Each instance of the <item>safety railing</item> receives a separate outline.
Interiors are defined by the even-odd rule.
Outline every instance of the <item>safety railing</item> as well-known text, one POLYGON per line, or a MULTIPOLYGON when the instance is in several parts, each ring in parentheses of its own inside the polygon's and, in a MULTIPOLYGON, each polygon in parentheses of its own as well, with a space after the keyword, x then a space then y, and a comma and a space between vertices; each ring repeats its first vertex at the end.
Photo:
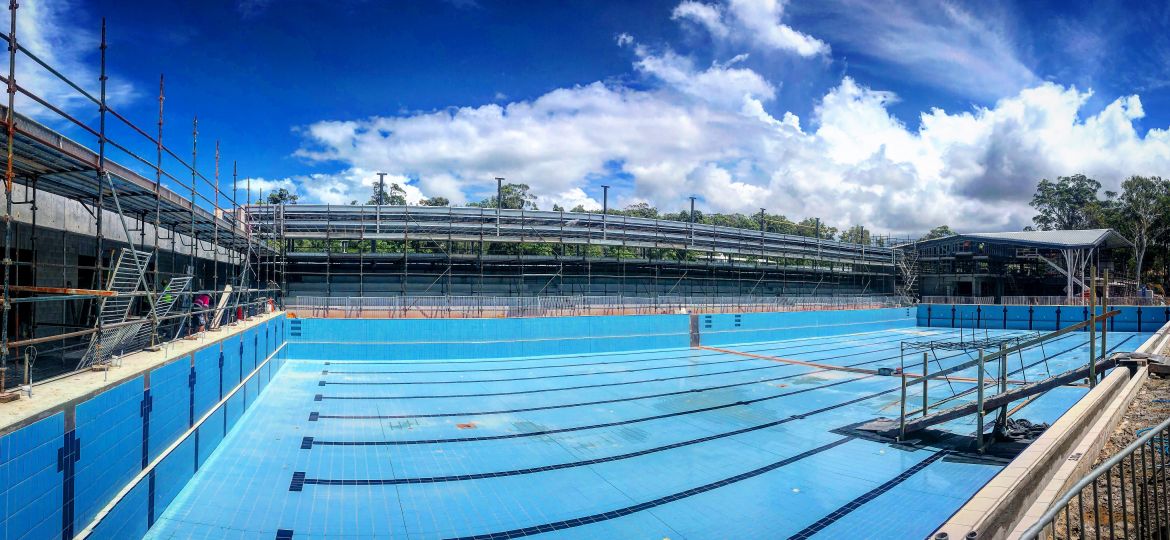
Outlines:
POLYGON ((995 303, 995 297, 991 296, 923 296, 919 302, 926 304, 991 304, 995 303))
POLYGON ((1167 479, 1167 462, 1170 457, 1170 417, 1156 426, 1138 431, 1139 437, 1123 450, 1105 461, 1084 478, 1075 484, 1033 525, 1021 537, 1027 540, 1038 539, 1167 538, 1170 532, 1170 483, 1167 479))
POLYGON ((387 297, 339 297, 297 296, 287 301, 286 310, 298 317, 339 318, 464 318, 564 316, 636 314, 719 313, 798 311, 885 308, 909 305, 901 298, 893 296, 771 297, 742 296, 718 297, 663 296, 657 297, 593 296, 541 296, 525 297, 503 296, 409 296, 387 297))
MULTIPOLYGON (((1089 299, 1085 297, 1049 296, 1004 296, 1001 303, 1005 305, 1088 305, 1089 299)), ((1157 296, 1116 296, 1107 298, 1100 298, 1098 302, 1112 305, 1141 306, 1166 305, 1165 297, 1157 296)))

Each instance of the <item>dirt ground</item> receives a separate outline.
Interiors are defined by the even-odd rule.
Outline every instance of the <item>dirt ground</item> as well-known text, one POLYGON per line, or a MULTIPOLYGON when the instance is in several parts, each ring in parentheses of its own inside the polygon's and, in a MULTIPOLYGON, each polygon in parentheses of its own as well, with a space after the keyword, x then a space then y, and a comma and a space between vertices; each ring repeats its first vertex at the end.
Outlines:
MULTIPOLYGON (((1134 538, 1168 538, 1170 533, 1170 517, 1164 510, 1170 494, 1167 465, 1170 461, 1170 440, 1163 436, 1113 467, 1110 473, 1099 478, 1094 486, 1086 487, 1082 492, 1081 499, 1072 499, 1067 516, 1058 516, 1055 528, 1047 537, 1059 539, 1134 538)), ((1094 463, 1094 469, 1138 438, 1140 430, 1156 426, 1170 416, 1170 378, 1151 376, 1137 395, 1094 463)))

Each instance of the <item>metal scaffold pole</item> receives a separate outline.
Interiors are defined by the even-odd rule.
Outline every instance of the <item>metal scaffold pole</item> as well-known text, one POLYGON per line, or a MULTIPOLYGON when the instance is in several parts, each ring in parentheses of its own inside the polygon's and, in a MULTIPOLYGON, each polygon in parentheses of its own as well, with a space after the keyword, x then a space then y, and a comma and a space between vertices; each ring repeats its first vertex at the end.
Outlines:
POLYGON ((219 283, 219 214, 220 210, 219 205, 220 156, 220 142, 217 138, 215 145, 214 166, 214 197, 212 217, 213 225, 212 257, 213 275, 213 285, 212 290, 218 295, 220 290, 219 283))
MULTIPOLYGON (((159 264, 159 233, 161 222, 160 218, 161 210, 161 191, 163 147, 164 103, 165 99, 164 86, 164 77, 160 73, 159 84, 157 132, 156 147, 156 170, 154 190, 155 205, 154 218, 154 236, 152 261, 153 265, 153 272, 152 291, 157 296, 160 279, 159 264)), ((150 346, 153 350, 160 344, 159 333, 159 325, 156 317, 152 322, 152 328, 150 346)))
MULTIPOLYGON (((197 174, 197 146, 198 124, 197 116, 193 117, 192 142, 191 180, 190 215, 190 227, 189 229, 191 246, 189 260, 188 274, 194 282, 195 275, 196 255, 198 236, 195 230, 195 218, 197 174)), ((198 284, 192 283, 192 291, 196 290, 200 288, 198 284)))
MULTIPOLYGON (((232 223, 235 230, 232 235, 238 234, 243 217, 237 201, 238 191, 238 173, 237 162, 233 160, 232 169, 232 187, 233 189, 231 202, 233 210, 233 218, 232 223)), ((240 248, 233 242, 237 248, 233 250, 234 254, 231 258, 231 273, 230 282, 233 288, 241 286, 238 278, 240 271, 241 254, 237 250, 240 248)), ((232 307, 233 311, 228 317, 232 322, 236 321, 241 293, 237 290, 233 294, 235 301, 232 307)))
POLYGON ((19 3, 14 0, 9 5, 11 19, 8 44, 9 56, 9 68, 7 86, 8 99, 5 120, 7 139, 5 179, 5 211, 4 218, 5 236, 3 262, 4 269, 2 324, 0 331, 0 389, 0 395, 5 399, 14 399, 18 394, 7 394, 7 375, 9 355, 9 339, 8 328, 11 306, 10 285, 12 261, 11 257, 13 206, 12 202, 14 175, 13 165, 15 124, 14 107, 16 89, 15 80, 16 30, 16 11, 19 3))
MULTIPOLYGON (((96 186, 97 192, 95 213, 96 231, 96 256, 95 261, 97 281, 94 288, 105 287, 103 256, 103 227, 104 189, 102 180, 105 174, 106 120, 106 48, 106 23, 103 17, 102 22, 100 51, 101 63, 101 69, 99 77, 100 85, 100 101, 99 105, 100 117, 99 151, 98 166, 96 173, 96 186)), ((96 333, 95 338, 96 354, 100 357, 103 353, 100 348, 103 341, 103 320, 96 308, 93 312, 96 318, 96 333)), ((95 309, 98 303, 93 303, 95 309)))

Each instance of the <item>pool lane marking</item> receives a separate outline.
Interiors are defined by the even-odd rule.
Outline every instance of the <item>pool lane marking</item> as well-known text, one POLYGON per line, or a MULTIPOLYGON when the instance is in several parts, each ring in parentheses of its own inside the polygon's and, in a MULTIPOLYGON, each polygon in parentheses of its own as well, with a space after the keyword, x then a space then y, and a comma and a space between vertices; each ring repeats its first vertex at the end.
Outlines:
POLYGON ((587 524, 610 520, 657 507, 672 502, 683 499, 761 475, 831 449, 850 441, 853 437, 846 437, 756 469, 714 482, 649 501, 598 514, 505 531, 460 537, 452 540, 499 540, 517 538, 576 527, 587 524))
MULTIPOLYGON (((320 419, 331 419, 354 420, 428 418, 479 416, 497 414, 507 414, 615 403, 679 395, 695 392, 695 393, 776 381, 794 378, 818 373, 825 370, 816 370, 790 375, 705 387, 654 394, 565 404, 547 405, 487 411, 467 411, 447 413, 414 414, 394 415, 328 415, 313 411, 310 415, 310 421, 316 421, 320 419)), ((887 357, 854 364, 854 366, 890 360, 897 357, 887 357)), ((940 361, 957 357, 965 353, 957 353, 953 355, 940 357, 940 361)))
MULTIPOLYGON (((761 355, 733 350, 699 345, 695 348, 735 355, 740 355, 752 358, 817 368, 824 370, 869 374, 874 375, 878 374, 878 370, 811 362, 773 356, 761 355)), ((969 382, 978 382, 978 379, 969 377, 952 377, 947 378, 952 381, 969 382)), ((906 376, 917 378, 923 375, 910 372, 905 372, 906 376)), ((1025 381, 1013 380, 1008 380, 1007 383, 1022 385, 1025 381)))
MULTIPOLYGON (((501 368, 460 369, 438 370, 380 370, 368 371, 326 370, 331 373, 350 374, 407 374, 430 373, 462 373, 527 370, 632 363, 695 357, 691 348, 683 348, 691 354, 629 360, 620 360, 600 362, 585 362, 569 364, 545 364, 533 366, 524 366, 501 368)), ((755 352, 781 349, 800 350, 799 355, 840 349, 843 344, 851 344, 846 347, 851 348, 904 341, 903 337, 886 340, 866 341, 861 338, 851 338, 791 345, 769 346, 758 349, 749 349, 755 352), (811 350, 801 350, 808 347, 830 345, 824 348, 811 350)), ((646 350, 634 352, 594 353, 559 358, 584 358, 601 356, 621 356, 633 354, 645 354, 646 350)), ((346 362, 324 361, 325 365, 350 364, 379 364, 379 362, 346 362)), ((539 361, 543 358, 516 359, 516 361, 539 361)), ((394 362, 394 365, 411 365, 410 361, 394 362)), ((771 344, 790 343, 790 341, 778 341, 771 344)), ((312 360, 293 360, 300 363, 312 360)), ((939 332, 939 334, 946 334, 955 332, 939 332)), ((767 343, 756 343, 752 345, 763 345, 767 343)), ((718 356, 701 354, 697 356, 718 356)))
POLYGON ((334 385, 364 385, 377 386, 400 385, 413 385, 432 384, 436 385, 505 382, 562 378, 597 375, 618 374, 668 369, 690 368, 714 365, 746 362, 741 357, 736 359, 671 365, 619 370, 615 371, 587 372, 498 379, 472 379, 437 381, 329 381, 321 380, 319 386, 334 385))
POLYGON ((618 421, 588 425, 509 434, 441 439, 428 439, 373 441, 321 441, 311 437, 304 437, 302 449, 318 446, 395 446, 483 441, 521 438, 619 426, 699 413, 739 406, 743 406, 832 387, 873 377, 873 374, 841 380, 747 400, 725 403, 706 407, 618 421))
MULTIPOLYGON (((448 482, 512 476, 578 467, 627 459, 766 429, 871 399, 900 390, 898 387, 855 398, 847 401, 792 415, 778 420, 730 431, 619 455, 580 461, 505 471, 460 475, 395 479, 325 479, 308 477, 305 472, 294 472, 290 486, 290 491, 302 491, 304 485, 362 486, 416 484, 448 482)), ((313 445, 312 437, 306 437, 306 444, 313 445)), ((842 382, 851 382, 869 377, 868 376, 842 382)), ((804 391, 819 389, 824 387, 814 387, 804 391)))
POLYGON ((826 515, 812 524, 798 532, 788 537, 788 540, 806 540, 819 533, 829 526, 881 495, 896 487, 928 466, 949 454, 949 450, 940 450, 879 486, 865 493, 826 515))
MULTIPOLYGON (((591 384, 557 388, 519 390, 513 391, 463 394, 419 395, 395 396, 328 396, 319 393, 314 396, 314 401, 333 400, 394 400, 435 399, 504 396, 554 392, 629 385, 676 380, 755 371, 780 367, 776 365, 768 365, 756 367, 725 371, 630 381, 591 384)), ((828 360, 874 353, 875 351, 870 350, 858 352, 826 358, 828 360)), ((863 365, 895 358, 890 357, 852 364, 851 366, 863 365)))

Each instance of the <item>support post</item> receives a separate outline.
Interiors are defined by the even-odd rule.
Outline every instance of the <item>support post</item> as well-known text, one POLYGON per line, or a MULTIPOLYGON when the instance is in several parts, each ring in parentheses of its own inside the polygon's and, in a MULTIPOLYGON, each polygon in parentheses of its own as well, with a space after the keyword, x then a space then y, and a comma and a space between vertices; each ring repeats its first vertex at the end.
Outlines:
POLYGON ((191 288, 193 292, 201 288, 194 278, 195 274, 197 238, 195 231, 195 216, 196 196, 197 174, 197 129, 198 121, 196 115, 193 119, 192 142, 191 180, 190 193, 190 227, 189 231, 191 246, 189 258, 190 263, 188 268, 189 274, 192 278, 191 288))
POLYGON ((603 239, 606 239, 607 235, 607 225, 608 203, 608 191, 610 186, 606 185, 602 185, 603 191, 603 212, 602 225, 603 239))
MULTIPOLYGON (((164 89, 164 77, 160 73, 158 104, 158 114, 156 148, 156 176, 154 188, 155 207, 154 218, 154 236, 152 261, 153 265, 153 277, 152 292, 157 295, 160 280, 159 263, 159 233, 161 225, 161 188, 163 147, 164 103, 165 98, 164 89)), ((159 325, 156 317, 152 322, 151 342, 148 350, 157 350, 160 343, 159 325)))
POLYGON ((924 351, 923 354, 923 364, 922 362, 923 369, 922 392, 922 416, 926 416, 928 413, 929 403, 928 396, 929 372, 928 353, 924 351))
MULTIPOLYGON (((213 224, 212 254, 213 276, 213 285, 212 290, 215 291, 214 295, 218 296, 219 292, 219 269, 218 252, 219 210, 220 160, 220 142, 217 138, 215 144, 214 167, 214 190, 212 220, 213 224)), ((213 300, 218 306, 218 297, 213 300)))
POLYGON ((496 222, 496 236, 499 237, 501 233, 501 219, 503 206, 502 193, 502 186, 504 179, 503 177, 495 177, 497 184, 497 194, 496 207, 497 211, 496 222))
POLYGON ((984 351, 981 347, 978 351, 977 401, 976 422, 976 430, 977 450, 980 454, 984 452, 984 404, 985 356, 984 351))
MULTIPOLYGON (((106 23, 103 17, 101 32, 99 81, 100 85, 100 101, 99 106, 100 120, 99 150, 97 175, 96 179, 97 190, 95 214, 96 236, 96 263, 97 287, 105 287, 103 256, 104 196, 103 178, 105 173, 106 119, 106 51, 107 47, 106 34, 106 23)), ((97 330, 95 336, 95 358, 102 358, 101 346, 103 342, 103 322, 100 312, 96 310, 97 302, 93 303, 97 330)))
MULTIPOLYGON (((1105 270, 1103 278, 1104 282, 1104 294, 1101 301, 1101 313, 1103 314, 1109 311, 1108 305, 1109 301, 1109 283, 1110 275, 1108 270, 1105 270)), ((1101 356, 1108 356, 1107 340, 1109 320, 1103 320, 1101 330, 1101 356)))
POLYGON ((904 368, 900 375, 901 382, 900 419, 900 428, 898 440, 900 441, 904 440, 906 432, 906 411, 907 389, 907 380, 904 368))
POLYGON ((7 136, 7 142, 5 178, 4 250, 3 257, 3 303, 0 327, 0 395, 3 400, 14 399, 12 394, 6 393, 9 350, 8 324, 12 302, 10 295, 13 204, 12 200, 13 194, 14 170, 13 165, 15 124, 14 105, 16 89, 15 78, 16 34, 16 12, 19 2, 12 0, 9 5, 11 21, 8 38, 9 66, 7 85, 8 102, 5 117, 5 125, 7 136))
POLYGON ((1096 266, 1091 266, 1090 271, 1089 304, 1089 314, 1091 323, 1089 325, 1089 334, 1090 350, 1088 362, 1090 388, 1094 388, 1097 382, 1096 367, 1096 358, 1097 354, 1096 345, 1096 329, 1097 325, 1096 314, 1096 276, 1097 278, 1096 266))

